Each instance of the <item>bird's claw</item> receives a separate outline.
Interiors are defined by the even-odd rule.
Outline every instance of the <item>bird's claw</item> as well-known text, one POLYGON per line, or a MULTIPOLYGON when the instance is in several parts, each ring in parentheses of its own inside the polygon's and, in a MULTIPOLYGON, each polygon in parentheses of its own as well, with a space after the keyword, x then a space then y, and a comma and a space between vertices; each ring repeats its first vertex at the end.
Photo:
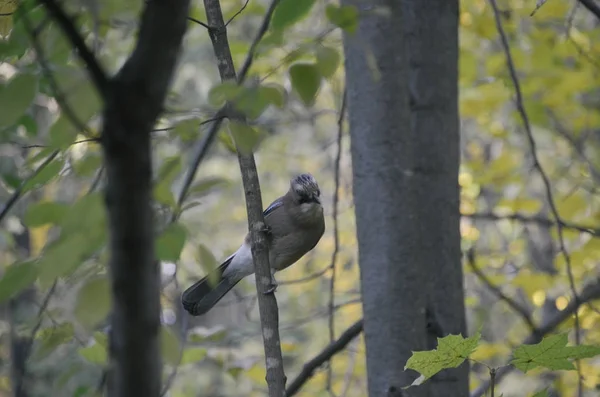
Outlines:
POLYGON ((269 286, 263 293, 265 295, 273 294, 276 290, 278 286, 276 283, 271 283, 269 286))
POLYGON ((263 224, 262 229, 261 227, 260 231, 268 235, 270 235, 272 231, 272 229, 269 225, 263 224))

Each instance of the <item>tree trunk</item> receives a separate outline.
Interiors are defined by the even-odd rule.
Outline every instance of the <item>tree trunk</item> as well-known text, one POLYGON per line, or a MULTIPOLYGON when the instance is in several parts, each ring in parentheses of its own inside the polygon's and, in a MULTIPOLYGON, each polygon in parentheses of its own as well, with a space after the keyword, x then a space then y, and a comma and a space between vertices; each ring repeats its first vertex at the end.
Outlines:
MULTIPOLYGON (((355 205, 363 302, 369 397, 400 396, 400 388, 411 383, 417 373, 404 371, 404 366, 413 351, 435 348, 435 337, 465 332, 459 225, 459 191, 458 187, 459 141, 457 99, 458 5, 456 0, 431 2, 418 1, 384 2, 380 0, 371 7, 386 7, 389 13, 360 12, 360 23, 356 34, 345 34, 346 71, 355 205)), ((467 370, 467 366, 445 373, 410 391, 412 396, 464 396, 468 394, 467 370)), ((352 4, 364 9, 364 3, 345 0, 343 4, 352 4)))
MULTIPOLYGON (((403 370, 412 350, 425 350, 426 273, 422 267, 425 240, 419 237, 427 233, 422 222, 421 206, 426 192, 423 188, 421 171, 415 168, 420 158, 418 142, 411 133, 407 82, 408 68, 400 2, 386 2, 379 0, 373 7, 389 5, 390 15, 371 12, 360 12, 360 23, 355 35, 346 34, 344 42, 345 51, 346 83, 353 169, 353 183, 364 317, 364 329, 368 375, 369 397, 399 396, 401 387, 411 383, 415 373, 409 374, 403 370)), ((345 0, 344 4, 352 4, 364 9, 364 4, 345 0)))
MULTIPOLYGON (((461 260, 459 194, 458 176, 460 161, 460 141, 458 103, 458 29, 459 7, 458 0, 403 0, 404 24, 410 65, 408 74, 411 118, 410 128, 416 154, 414 166, 422 194, 417 202, 418 208, 406 209, 406 213, 418 213, 420 230, 412 237, 423 244, 418 264, 421 269, 426 269, 429 283, 427 287, 428 307, 435 326, 429 328, 428 349, 436 348, 436 337, 451 334, 466 334, 462 265, 461 260)), ((447 370, 432 378, 428 386, 430 397, 468 396, 468 363, 457 369, 447 370)))

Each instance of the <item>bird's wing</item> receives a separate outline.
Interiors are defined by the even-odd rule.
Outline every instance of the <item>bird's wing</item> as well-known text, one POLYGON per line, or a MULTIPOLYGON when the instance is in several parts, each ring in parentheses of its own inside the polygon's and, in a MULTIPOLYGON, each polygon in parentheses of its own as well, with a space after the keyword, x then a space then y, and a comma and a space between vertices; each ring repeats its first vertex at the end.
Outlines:
POLYGON ((280 197, 275 200, 264 210, 263 215, 265 217, 272 213, 273 212, 278 208, 283 206, 283 202, 282 197, 280 197))

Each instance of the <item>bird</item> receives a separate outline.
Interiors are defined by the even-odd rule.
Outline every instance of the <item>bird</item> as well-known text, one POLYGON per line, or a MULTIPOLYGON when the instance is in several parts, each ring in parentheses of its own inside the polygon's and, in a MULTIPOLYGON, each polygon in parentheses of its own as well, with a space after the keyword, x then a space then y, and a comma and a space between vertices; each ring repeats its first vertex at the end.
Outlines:
MULTIPOLYGON (((288 192, 273 201, 263 212, 269 250, 269 259, 271 270, 271 288, 266 292, 274 292, 277 287, 274 273, 285 269, 296 262, 317 245, 325 231, 325 224, 320 190, 317 181, 311 174, 304 173, 291 178, 288 192)), ((254 266, 251 251, 250 233, 247 233, 240 247, 220 264, 213 274, 209 274, 193 284, 182 293, 181 301, 184 308, 191 316, 199 316, 208 312, 239 282, 244 278, 254 273, 254 266)))

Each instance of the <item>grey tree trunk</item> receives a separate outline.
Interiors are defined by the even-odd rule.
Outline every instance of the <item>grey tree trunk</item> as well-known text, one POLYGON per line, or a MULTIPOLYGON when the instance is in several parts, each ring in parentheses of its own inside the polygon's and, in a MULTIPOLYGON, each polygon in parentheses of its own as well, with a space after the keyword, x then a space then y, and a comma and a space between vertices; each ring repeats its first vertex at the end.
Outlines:
MULTIPOLYGON (((362 9, 359 27, 354 35, 346 33, 344 40, 355 205, 363 303, 369 397, 401 396, 400 388, 411 383, 417 373, 404 371, 404 366, 412 351, 435 348, 435 337, 465 332, 459 225, 459 192, 458 183, 459 151, 458 112, 457 106, 458 4, 456 0, 407 0, 395 2, 376 1, 368 7, 386 7, 390 13, 369 12, 363 3, 345 0, 343 4, 353 4, 362 9)), ((468 396, 467 366, 446 372, 410 392, 412 396, 468 396)))
MULTIPOLYGON (((415 209, 419 215, 420 232, 413 237, 424 243, 419 266, 427 271, 429 284, 427 288, 428 308, 435 322, 429 330, 428 349, 436 347, 436 337, 459 333, 466 337, 466 329, 460 237, 460 221, 458 176, 460 161, 460 142, 458 100, 458 32, 459 0, 404 0, 404 24, 408 45, 410 65, 408 79, 409 85, 411 120, 411 133, 415 142, 416 168, 422 195, 418 201, 419 209, 415 209), (442 335, 435 335, 441 331, 442 335)), ((445 371, 433 378, 429 384, 429 397, 468 396, 468 363, 458 369, 445 371)))

